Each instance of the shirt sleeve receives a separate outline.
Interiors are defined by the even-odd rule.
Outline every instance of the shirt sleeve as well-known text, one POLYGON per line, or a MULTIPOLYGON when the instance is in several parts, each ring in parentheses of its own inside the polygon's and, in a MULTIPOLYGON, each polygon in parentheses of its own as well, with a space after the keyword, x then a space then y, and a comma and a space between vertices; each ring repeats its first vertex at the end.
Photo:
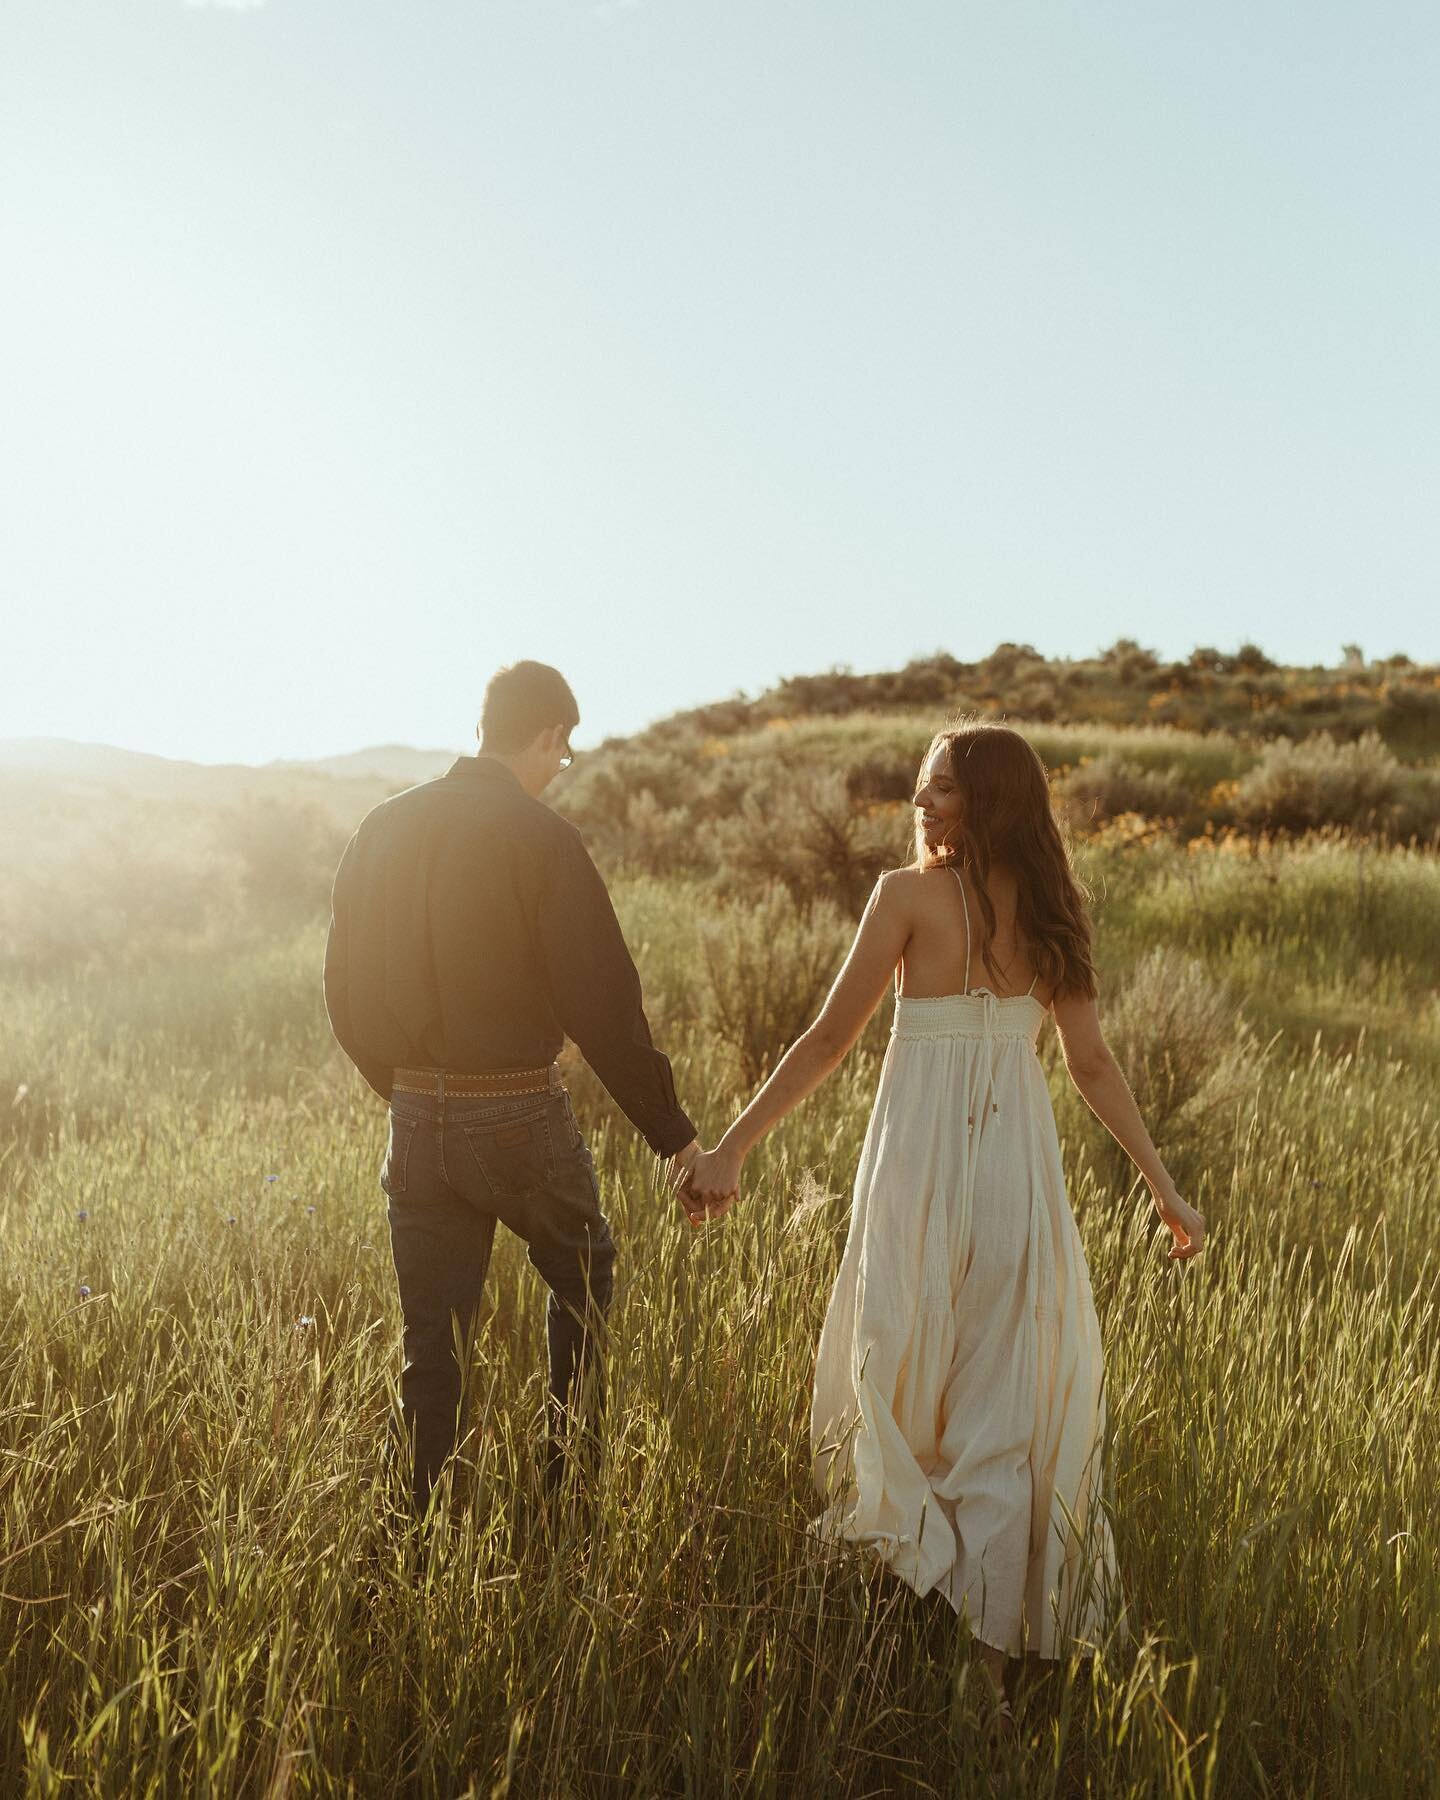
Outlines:
POLYGON ((348 892, 353 873, 356 838, 352 837, 341 860, 332 891, 332 909, 324 956, 323 987, 326 1010, 334 1036, 371 1088, 389 1104, 394 1073, 366 1055, 358 1043, 351 1019, 349 990, 350 940, 348 892))
POLYGON ((640 981, 604 883, 577 832, 550 858, 543 880, 538 911, 538 931, 556 1015, 612 1097, 657 1155, 670 1156, 696 1138, 694 1125, 678 1103, 669 1059, 654 1046, 643 1007, 640 981))

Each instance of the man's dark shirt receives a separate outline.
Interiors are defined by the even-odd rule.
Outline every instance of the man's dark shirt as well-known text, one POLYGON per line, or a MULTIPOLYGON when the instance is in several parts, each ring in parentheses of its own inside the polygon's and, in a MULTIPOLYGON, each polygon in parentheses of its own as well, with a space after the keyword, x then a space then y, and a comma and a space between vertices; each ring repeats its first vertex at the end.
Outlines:
POLYGON ((659 1155, 672 1155, 697 1135, 678 1102, 668 1059, 654 1047, 642 1005, 640 984, 606 888, 576 829, 523 789, 512 771, 494 758, 461 757, 444 776, 404 791, 371 810, 348 843, 335 879, 324 970, 325 1003, 336 1038, 372 1087, 388 1101, 395 1067, 441 1068, 466 1073, 547 1067, 569 1035, 630 1120, 659 1155))

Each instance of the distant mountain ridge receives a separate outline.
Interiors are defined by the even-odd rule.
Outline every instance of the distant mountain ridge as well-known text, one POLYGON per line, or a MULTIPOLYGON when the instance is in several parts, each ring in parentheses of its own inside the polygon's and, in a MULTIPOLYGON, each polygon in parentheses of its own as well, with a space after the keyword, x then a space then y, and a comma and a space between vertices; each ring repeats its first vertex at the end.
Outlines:
POLYGON ((104 744, 52 737, 20 737, 0 740, 0 768, 56 773, 76 773, 95 774, 103 771, 199 769, 208 766, 148 753, 128 750, 104 744))
POLYGON ((199 812, 266 801, 312 804, 348 831, 371 806, 389 795, 445 773, 458 752, 387 745, 311 760, 278 761, 262 765, 197 763, 76 740, 35 737, 0 739, 0 816, 18 809, 31 821, 63 811, 100 816, 119 798, 199 812))
POLYGON ((418 749, 406 745, 392 744, 311 760, 277 760, 258 766, 267 771, 324 774, 343 779, 405 779, 412 782, 424 781, 445 772, 463 751, 418 749))
POLYGON ((136 778, 147 787, 158 781, 248 778, 272 774, 413 784, 445 772, 460 752, 422 749, 396 744, 376 746, 323 758, 275 760, 264 764, 206 764, 65 738, 25 737, 0 740, 0 771, 17 771, 104 780, 136 778))

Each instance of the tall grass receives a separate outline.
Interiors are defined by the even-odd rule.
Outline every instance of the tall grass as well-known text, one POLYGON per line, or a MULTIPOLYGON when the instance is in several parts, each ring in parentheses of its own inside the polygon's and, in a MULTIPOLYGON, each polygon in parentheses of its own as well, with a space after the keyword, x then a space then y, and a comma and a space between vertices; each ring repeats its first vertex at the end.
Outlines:
MULTIPOLYGON (((1030 1674, 1016 1747, 984 1749, 975 1683, 950 1611, 879 1578, 863 1556, 824 1557, 809 1537, 808 1399, 816 1338, 840 1251, 886 1020, 752 1158, 745 1201, 720 1226, 692 1233, 656 1188, 652 1160, 580 1067, 572 1080, 620 1247, 608 1450, 589 1539, 569 1520, 548 1540, 536 1526, 545 1299, 513 1237, 497 1243, 473 1374, 473 1431, 426 1559, 414 1579, 377 1462, 399 1367, 399 1320, 380 1189, 383 1111, 330 1047, 317 992, 318 924, 281 943, 74 984, 11 984, 0 1109, 0 1521, 0 1790, 24 1794, 804 1795, 989 1792, 1034 1795, 1416 1794, 1426 1791, 1440 1678, 1439 1331, 1433 1222, 1440 1158, 1432 1080, 1434 862, 1404 851, 1352 853, 1321 844, 1246 857, 1165 846, 1091 849, 1107 999, 1136 1066, 1175 1084, 1157 1130, 1212 1224, 1205 1256, 1182 1270, 1166 1264, 1154 1219, 1045 1048, 1106 1349, 1116 1541, 1129 1618, 1095 1656, 1030 1674), (1184 964, 1206 1024, 1185 1037, 1157 1003, 1176 971, 1184 964), (1218 993, 1251 1024, 1228 1034, 1218 993)), ((740 1072, 694 923, 701 889, 641 880, 616 889, 683 1097, 712 1137, 737 1103, 740 1072)), ((744 931, 777 926, 741 906, 713 924, 742 948, 721 971, 729 1007, 747 966, 744 931)))

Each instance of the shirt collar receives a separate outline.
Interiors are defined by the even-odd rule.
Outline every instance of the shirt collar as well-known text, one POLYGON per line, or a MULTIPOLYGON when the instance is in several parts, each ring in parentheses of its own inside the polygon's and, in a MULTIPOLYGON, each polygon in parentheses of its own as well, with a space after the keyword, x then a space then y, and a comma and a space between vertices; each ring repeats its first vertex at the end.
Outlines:
POLYGON ((469 754, 458 758, 446 773, 446 778, 508 782, 519 788, 519 779, 507 765, 492 756, 479 754, 469 754))

